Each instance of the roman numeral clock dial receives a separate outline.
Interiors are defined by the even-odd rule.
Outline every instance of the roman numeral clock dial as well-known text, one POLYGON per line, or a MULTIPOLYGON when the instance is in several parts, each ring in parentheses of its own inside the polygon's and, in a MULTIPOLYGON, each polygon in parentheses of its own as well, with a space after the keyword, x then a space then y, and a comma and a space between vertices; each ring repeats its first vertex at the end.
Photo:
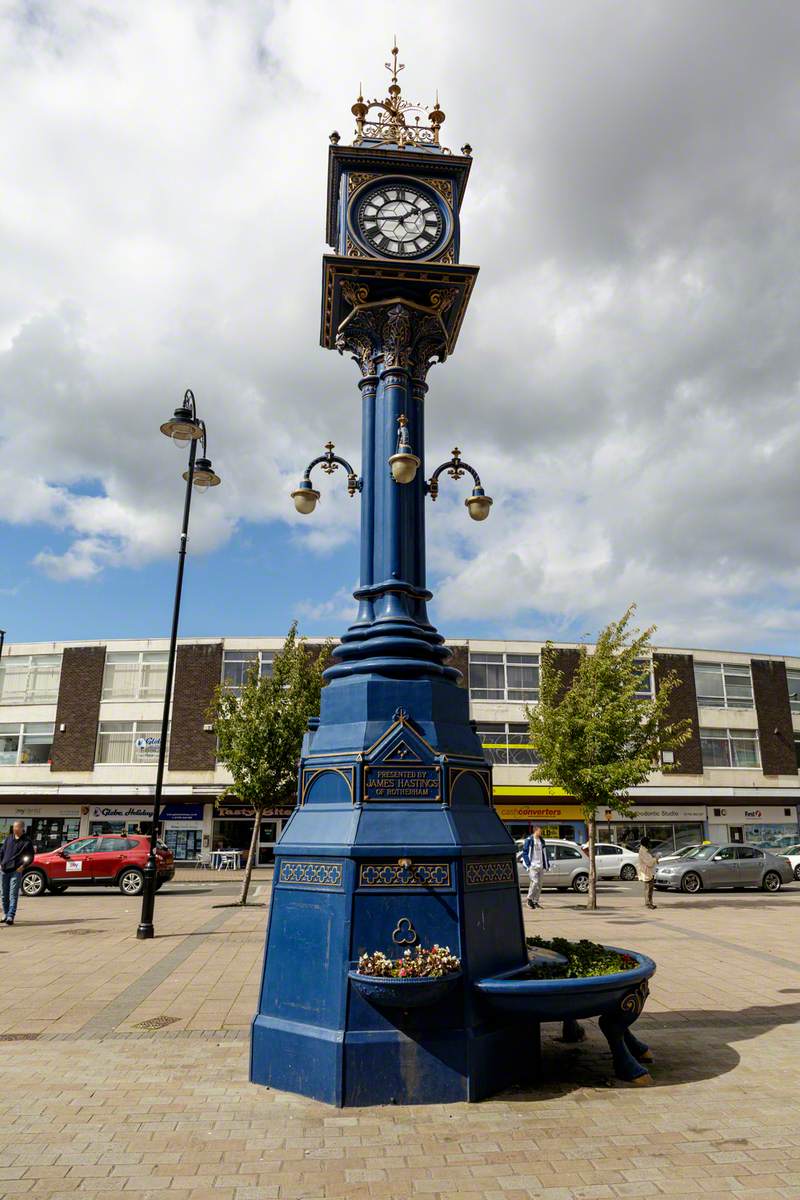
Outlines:
POLYGON ((428 256, 440 247, 446 234, 446 224, 441 205, 428 190, 413 184, 382 184, 371 188, 356 202, 355 221, 361 240, 380 255, 403 258, 428 256))

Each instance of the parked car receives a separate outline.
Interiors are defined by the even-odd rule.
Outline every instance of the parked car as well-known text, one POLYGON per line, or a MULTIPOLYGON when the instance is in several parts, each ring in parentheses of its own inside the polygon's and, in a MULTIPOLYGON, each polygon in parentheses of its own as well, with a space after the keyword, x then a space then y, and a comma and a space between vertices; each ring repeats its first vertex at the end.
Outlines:
POLYGON ((800 844, 794 844, 775 852, 787 859, 792 867, 795 879, 800 881, 800 844))
MULTIPOLYGON (((30 867, 23 876, 21 887, 24 894, 30 896, 41 896, 48 890, 59 895, 74 886, 117 886, 125 896, 137 896, 143 891, 144 869, 149 855, 150 843, 148 837, 141 835, 105 835, 79 838, 51 852, 36 854, 30 867)), ((174 877, 175 870, 173 852, 160 842, 156 842, 157 888, 174 877)))
MULTIPOLYGON (((550 869, 542 875, 543 888, 564 891, 571 887, 576 892, 585 893, 588 888, 589 859, 575 842, 557 839, 544 839, 547 847, 550 869)), ((520 849, 517 855, 519 887, 526 890, 529 885, 529 877, 527 869, 522 861, 520 841, 520 849)))
MULTIPOLYGON (((638 854, 626 847, 608 843, 596 843, 595 848, 595 860, 598 877, 619 879, 627 881, 633 880, 637 877, 638 863, 638 854)), ((586 842, 581 848, 588 857, 590 843, 586 842)))
POLYGON ((655 887, 662 889, 676 889, 690 893, 729 887, 759 887, 770 892, 777 892, 783 884, 790 883, 795 877, 788 859, 764 851, 754 846, 739 844, 710 844, 701 846, 696 853, 677 861, 659 863, 655 875, 655 887))

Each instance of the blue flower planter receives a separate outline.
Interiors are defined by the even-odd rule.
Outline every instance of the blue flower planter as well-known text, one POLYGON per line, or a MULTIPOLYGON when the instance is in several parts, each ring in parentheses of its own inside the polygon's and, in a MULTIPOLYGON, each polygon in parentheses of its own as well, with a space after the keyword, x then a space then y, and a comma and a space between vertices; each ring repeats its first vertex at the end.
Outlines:
POLYGON ((352 985, 370 1003, 380 1008, 392 1008, 407 1009, 427 1006, 436 1003, 449 993, 462 977, 460 970, 441 977, 405 978, 392 978, 364 975, 351 968, 348 975, 352 985))
POLYGON ((642 1012, 649 990, 648 981, 657 968, 655 962, 646 955, 613 947, 604 947, 635 959, 637 965, 629 970, 608 975, 573 979, 536 979, 531 977, 532 967, 540 953, 532 949, 532 961, 525 965, 500 974, 475 981, 474 986, 490 1008, 540 1023, 546 1021, 573 1022, 581 1018, 599 1017, 599 1025, 609 1043, 617 1076, 632 1082, 650 1082, 650 1075, 640 1064, 651 1059, 648 1047, 633 1037, 629 1028, 642 1012))

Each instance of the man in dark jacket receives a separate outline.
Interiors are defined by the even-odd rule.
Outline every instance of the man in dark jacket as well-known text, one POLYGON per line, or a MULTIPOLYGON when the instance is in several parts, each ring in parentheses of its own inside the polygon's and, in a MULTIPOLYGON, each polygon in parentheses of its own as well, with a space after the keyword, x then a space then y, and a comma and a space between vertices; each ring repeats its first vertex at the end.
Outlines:
POLYGON ((15 918, 21 881, 23 873, 33 860, 35 853, 35 848, 25 832, 25 827, 23 821, 15 821, 11 832, 0 845, 0 880, 2 892, 3 924, 13 926, 15 918))

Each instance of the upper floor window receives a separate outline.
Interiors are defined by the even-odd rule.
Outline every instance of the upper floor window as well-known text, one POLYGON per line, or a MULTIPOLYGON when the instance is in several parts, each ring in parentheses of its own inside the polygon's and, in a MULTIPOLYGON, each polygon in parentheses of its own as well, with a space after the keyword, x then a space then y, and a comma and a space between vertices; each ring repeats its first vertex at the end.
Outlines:
POLYGON ((754 704, 750 666, 718 663, 695 663, 694 672, 698 707, 752 708, 754 704))
POLYGON ((703 766, 712 768, 719 767, 760 768, 760 750, 757 730, 723 729, 703 728, 699 729, 703 766))
POLYGON ((491 762, 504 765, 533 765, 538 761, 529 739, 529 731, 527 725, 521 723, 481 722, 477 732, 487 757, 491 762))
POLYGON ((800 714, 800 670, 788 668, 786 672, 791 712, 800 714))
POLYGON ((54 729, 54 724, 26 722, 24 723, 0 724, 0 765, 5 766, 30 765, 47 765, 51 758, 54 729))
POLYGON ((233 650, 224 652, 223 665, 223 685, 235 694, 239 695, 252 667, 256 666, 260 677, 271 675, 273 662, 276 652, 271 650, 233 650))
POLYGON ((643 700, 651 700, 653 697, 653 688, 652 665, 650 658, 635 659, 636 666, 641 669, 641 680, 635 692, 635 698, 643 700))
POLYGON ((474 700, 487 700, 537 702, 539 697, 539 654, 517 654, 501 652, 470 653, 469 659, 470 696, 474 700))
POLYGON ((32 655, 10 655, 0 660, 0 704, 43 703, 56 703, 58 693, 61 664, 61 654, 34 654, 32 655))
POLYGON ((155 699, 163 697, 166 684, 167 650, 132 652, 107 652, 104 670, 102 700, 155 699))
POLYGON ((160 722, 146 721, 107 721, 99 723, 96 762, 106 764, 156 764, 159 756, 161 728, 160 722))

